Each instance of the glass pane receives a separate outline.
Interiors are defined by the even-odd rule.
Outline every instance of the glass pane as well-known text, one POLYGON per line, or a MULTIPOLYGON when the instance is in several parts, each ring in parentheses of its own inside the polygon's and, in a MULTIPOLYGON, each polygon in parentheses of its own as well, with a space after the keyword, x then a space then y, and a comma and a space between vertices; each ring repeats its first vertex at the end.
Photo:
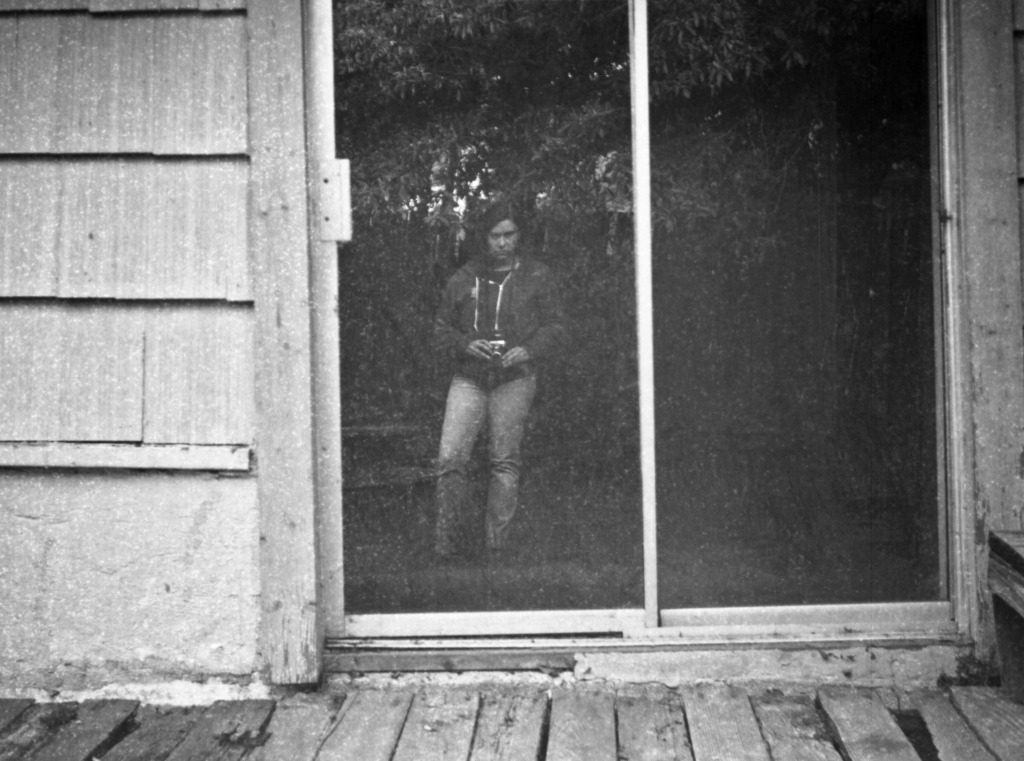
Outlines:
POLYGON ((936 407, 936 295, 931 174, 929 23, 925 1, 846 3, 652 3, 650 19, 651 52, 658 512, 660 605, 665 608, 932 600, 941 599, 936 407))
POLYGON ((342 365, 346 609, 350 614, 640 607, 642 603, 641 503, 638 469, 634 274, 631 229, 629 69, 627 3, 470 3, 355 0, 335 3, 339 152, 352 158, 356 240, 341 252, 340 306, 342 365), (519 253, 549 269, 523 264, 512 272, 484 259, 467 272, 467 263, 489 250, 487 235, 499 227, 482 218, 482 210, 500 194, 518 206, 519 253), (524 379, 466 354, 475 338, 527 348, 537 375, 536 396, 507 390, 524 379), (516 398, 527 413, 516 504, 487 493, 509 491, 515 466, 499 442, 514 429, 516 398), (552 327, 552 292, 561 300, 569 340, 541 340, 534 331, 552 327), (463 337, 438 350, 436 317, 463 337), (448 507, 439 537, 437 484, 440 471, 448 507), (480 411, 480 437, 455 433, 474 419, 468 410, 480 411), (469 451, 465 483, 453 454, 459 442, 469 451), (495 517, 517 504, 506 532, 495 517), (439 463, 442 430, 451 448, 439 463), (497 536, 505 546, 490 548, 487 538, 497 536), (496 333, 497 314, 510 320, 496 333), (466 381, 453 390, 454 371, 466 381))

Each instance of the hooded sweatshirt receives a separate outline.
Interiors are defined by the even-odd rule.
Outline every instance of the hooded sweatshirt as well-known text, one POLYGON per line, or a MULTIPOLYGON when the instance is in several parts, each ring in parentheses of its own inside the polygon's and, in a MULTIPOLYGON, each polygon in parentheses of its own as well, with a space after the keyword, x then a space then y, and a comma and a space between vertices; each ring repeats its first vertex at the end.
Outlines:
POLYGON ((454 274, 444 290, 434 323, 434 337, 437 350, 454 361, 456 373, 480 379, 495 372, 495 364, 466 354, 466 347, 476 339, 493 340, 498 337, 504 339, 508 349, 521 345, 529 353, 530 361, 502 371, 505 380, 520 376, 537 362, 550 358, 563 350, 568 340, 563 309, 552 271, 540 262, 524 257, 517 257, 511 270, 504 278, 494 276, 485 256, 469 262, 454 274))

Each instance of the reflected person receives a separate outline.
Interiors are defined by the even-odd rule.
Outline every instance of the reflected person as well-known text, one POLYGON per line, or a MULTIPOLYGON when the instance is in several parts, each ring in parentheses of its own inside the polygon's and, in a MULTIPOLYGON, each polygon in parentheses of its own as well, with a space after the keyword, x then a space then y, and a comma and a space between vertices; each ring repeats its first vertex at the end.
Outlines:
POLYGON ((547 266, 521 254, 522 220, 509 202, 496 202, 485 209, 477 225, 479 254, 455 273, 444 290, 434 323, 435 346, 453 361, 454 371, 448 393, 438 456, 436 554, 446 559, 477 549, 480 540, 466 539, 466 529, 476 511, 469 503, 470 488, 468 469, 475 441, 487 423, 489 442, 489 476, 484 527, 484 544, 491 558, 507 551, 510 524, 517 507, 521 461, 520 447, 537 384, 537 367, 564 350, 567 340, 563 310, 552 272, 547 266))

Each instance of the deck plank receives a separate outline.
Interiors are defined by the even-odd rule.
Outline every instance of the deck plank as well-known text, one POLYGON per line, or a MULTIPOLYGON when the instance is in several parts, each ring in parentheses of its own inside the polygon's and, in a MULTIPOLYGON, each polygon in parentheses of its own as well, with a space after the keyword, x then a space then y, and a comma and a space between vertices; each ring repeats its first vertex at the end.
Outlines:
POLYGON ((28 757, 52 738, 55 731, 73 721, 77 715, 78 705, 73 703, 51 703, 33 706, 27 710, 18 726, 0 739, 0 761, 12 761, 28 757))
POLYGON ((477 729, 470 755, 471 761, 535 761, 540 755, 545 720, 548 708, 546 695, 538 693, 517 693, 513 694, 487 694, 482 696, 477 729))
POLYGON ((0 699, 0 734, 30 707, 35 703, 30 699, 0 699))
POLYGON ((422 691, 414 699, 394 756, 394 761, 419 761, 424 758, 433 761, 466 761, 469 756, 480 702, 479 693, 452 689, 446 689, 422 691))
POLYGON ((48 761, 87 761, 95 756, 100 756, 116 741, 117 735, 126 729, 126 725, 138 708, 138 702, 127 700, 89 700, 79 706, 75 720, 61 727, 52 739, 31 757, 48 761))
POLYGON ((256 743, 271 716, 275 703, 271 700, 244 700, 240 701, 219 701, 206 709, 181 743, 168 755, 168 761, 237 761, 256 743))
POLYGON ((325 741, 317 761, 389 761, 407 718, 413 695, 406 692, 374 691, 363 691, 348 697, 329 736, 325 741))
POLYGON ((818 691, 818 699, 833 726, 834 734, 840 742, 849 761, 921 761, 911 744, 883 704, 878 701, 847 688, 825 688, 818 691))
POLYGON ((615 761, 617 756, 614 699, 610 693, 590 693, 562 689, 555 691, 552 700, 549 736, 546 761, 615 761))
POLYGON ((618 695, 616 699, 616 715, 618 731, 618 746, 619 761, 660 761, 691 760, 693 756, 686 725, 685 715, 681 699, 666 689, 637 695, 618 695))
POLYGON ((769 754, 762 737, 748 696, 740 690, 723 685, 701 685, 684 689, 683 696, 695 761, 769 761, 769 754))
POLYGON ((115 746, 103 757, 104 761, 164 761, 182 741, 202 714, 202 709, 187 707, 148 705, 140 708, 137 712, 135 718, 138 728, 115 746))
POLYGON ((911 697, 914 705, 922 717, 930 733, 940 761, 996 761, 995 757, 988 751, 952 705, 944 694, 937 691, 915 692, 911 697))
POLYGON ((992 688, 970 687, 954 687, 951 691, 954 704, 988 748, 996 754, 1001 761, 1018 761, 1024 757, 1024 706, 1009 701, 999 691, 992 688))
POLYGON ((339 707, 328 695, 316 695, 310 696, 299 694, 283 699, 278 703, 267 729, 269 736, 265 744, 255 750, 245 761, 252 761, 313 761, 324 737, 331 726, 339 707))
POLYGON ((777 761, 841 761, 841 757, 829 740, 828 730, 809 696, 793 695, 770 695, 756 697, 752 702, 773 759, 777 761))

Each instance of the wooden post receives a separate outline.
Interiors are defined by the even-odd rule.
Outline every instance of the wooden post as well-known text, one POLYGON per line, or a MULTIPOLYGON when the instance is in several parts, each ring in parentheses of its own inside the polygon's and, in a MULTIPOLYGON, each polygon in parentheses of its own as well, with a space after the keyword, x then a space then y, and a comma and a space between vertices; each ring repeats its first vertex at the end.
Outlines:
POLYGON ((256 323, 256 437, 261 539, 260 550, 262 618, 261 648, 269 679, 278 684, 312 683, 318 680, 321 660, 322 634, 318 602, 311 387, 311 349, 309 295, 308 236, 302 12, 301 0, 253 3, 249 10, 250 178, 250 231, 256 323))
POLYGON ((958 614, 969 619, 983 655, 992 647, 992 625, 984 585, 980 583, 986 562, 985 528, 1019 528, 1024 501, 1024 476, 1019 465, 1024 457, 1024 336, 1022 332, 1022 287, 1020 221, 1018 202, 1013 7, 1009 0, 966 0, 949 6, 952 17, 954 119, 959 127, 951 171, 960 181, 951 211, 956 229, 949 254, 951 319, 949 323, 952 475, 954 486, 955 583, 958 614))

